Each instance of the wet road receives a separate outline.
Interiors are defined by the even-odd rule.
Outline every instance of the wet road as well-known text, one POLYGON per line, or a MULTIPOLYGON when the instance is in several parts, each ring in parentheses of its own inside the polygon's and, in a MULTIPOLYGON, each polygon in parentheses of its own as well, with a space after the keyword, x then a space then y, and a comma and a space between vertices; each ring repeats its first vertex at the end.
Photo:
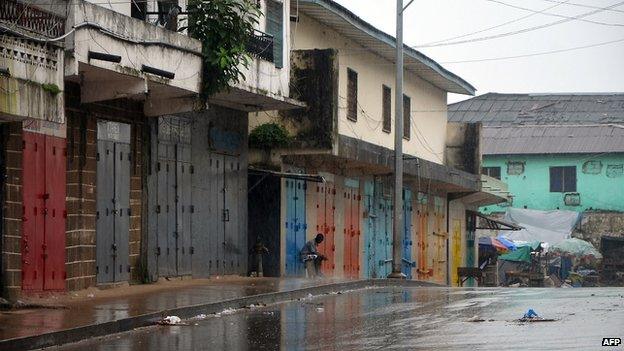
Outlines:
POLYGON ((624 290, 616 288, 572 289, 481 289, 417 288, 386 288, 363 290, 341 294, 323 296, 261 308, 238 311, 191 321, 188 326, 156 326, 63 347, 59 350, 321 350, 365 350, 388 349, 431 350, 564 350, 600 350, 603 336, 624 338, 624 290), (515 321, 530 307, 543 317, 557 319, 553 322, 521 323, 515 321), (484 322, 468 321, 475 316, 482 318, 484 322))

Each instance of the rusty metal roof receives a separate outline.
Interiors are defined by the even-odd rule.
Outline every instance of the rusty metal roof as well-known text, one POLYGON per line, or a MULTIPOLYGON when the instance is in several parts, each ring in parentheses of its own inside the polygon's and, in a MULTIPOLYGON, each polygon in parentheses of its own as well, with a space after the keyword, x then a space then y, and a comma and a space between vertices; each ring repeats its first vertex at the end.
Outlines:
MULTIPOLYGON (((331 0, 291 0, 291 14, 302 13, 348 38, 374 53, 391 62, 395 62, 396 50, 396 41, 394 37, 380 30, 357 16, 341 5, 331 0)), ((462 78, 447 70, 435 61, 409 46, 405 46, 405 56, 404 61, 405 69, 415 74, 443 90, 449 92, 474 96, 475 88, 462 78)))
POLYGON ((454 122, 480 122, 484 125, 509 125, 524 124, 528 125, 545 124, 593 124, 624 123, 624 93, 614 93, 588 94, 584 93, 568 94, 509 94, 489 93, 460 102, 448 105, 448 120, 454 122))
POLYGON ((489 126, 483 127, 482 151, 483 155, 522 154, 567 154, 590 153, 624 153, 624 125, 608 124, 604 125, 526 125, 504 126, 489 126))

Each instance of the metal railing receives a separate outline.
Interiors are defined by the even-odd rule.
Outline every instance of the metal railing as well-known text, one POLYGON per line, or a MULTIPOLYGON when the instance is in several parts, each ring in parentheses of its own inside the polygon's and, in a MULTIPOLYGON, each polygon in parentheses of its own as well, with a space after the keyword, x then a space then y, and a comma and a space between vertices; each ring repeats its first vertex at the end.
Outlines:
POLYGON ((65 31, 65 19, 56 15, 31 6, 30 4, 26 4, 13 0, 0 0, 0 20, 35 33, 50 37, 59 37, 63 35, 65 31))
POLYGON ((274 62, 274 38, 272 35, 256 30, 249 38, 246 49, 250 55, 270 62, 274 62))

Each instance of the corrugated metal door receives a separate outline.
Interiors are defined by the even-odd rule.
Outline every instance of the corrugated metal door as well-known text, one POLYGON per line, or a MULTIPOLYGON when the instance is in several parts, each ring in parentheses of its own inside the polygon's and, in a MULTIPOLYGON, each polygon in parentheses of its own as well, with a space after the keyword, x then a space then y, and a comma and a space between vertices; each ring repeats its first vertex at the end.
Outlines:
POLYGON ((174 146, 168 143, 159 142, 158 147, 158 159, 157 166, 158 178, 157 205, 156 210, 157 214, 158 238, 158 268, 159 276, 172 276, 176 274, 176 247, 175 232, 176 228, 175 213, 175 198, 176 194, 175 183, 175 150, 174 146))
POLYGON ((23 132, 23 204, 24 208, 23 221, 22 252, 22 289, 34 291, 49 290, 65 290, 65 225, 66 211, 65 207, 66 165, 66 143, 65 139, 28 132, 23 132))
POLYGON ((381 200, 381 206, 383 213, 383 220, 380 224, 382 225, 383 234, 379 241, 380 249, 382 252, 380 265, 384 268, 380 270, 381 274, 381 277, 387 277, 391 273, 392 267, 392 263, 393 227, 393 209, 392 200, 384 196, 381 200))
POLYGON ((45 276, 44 281, 44 290, 64 290, 66 274, 65 265, 66 249, 65 245, 66 231, 65 223, 66 219, 66 139, 50 136, 45 136, 46 151, 45 164, 46 169, 45 174, 46 189, 45 202, 45 228, 44 257, 45 263, 44 272, 45 276))
POLYGON ((427 200, 427 195, 418 192, 418 221, 419 219, 418 228, 418 253, 419 251, 418 260, 418 279, 425 280, 429 278, 432 271, 428 266, 428 242, 427 238, 428 234, 428 225, 429 217, 427 200))
POLYGON ((191 227, 191 215, 194 210, 192 206, 192 197, 191 178, 193 170, 191 164, 191 150, 189 146, 178 144, 176 147, 176 228, 177 275, 191 275, 192 252, 191 227))
POLYGON ((119 281, 125 281, 129 279, 129 242, 130 210, 130 172, 131 164, 130 139, 130 125, 115 122, 103 121, 98 121, 97 138, 97 156, 96 181, 97 185, 96 202, 96 261, 97 283, 105 283, 119 281))
POLYGON ((223 160, 224 193, 224 205, 222 215, 225 239, 224 244, 225 266, 224 270, 226 274, 236 274, 241 272, 241 256, 247 252, 243 246, 243 241, 240 237, 240 231, 238 226, 239 216, 239 206, 238 202, 240 178, 239 180, 240 163, 237 157, 229 156, 224 156, 223 160))
POLYGON ((327 276, 332 275, 335 267, 335 243, 334 239, 335 235, 334 216, 335 205, 334 207, 335 190, 332 183, 328 182, 317 185, 317 233, 322 233, 324 236, 324 240, 319 248, 319 252, 326 256, 327 260, 323 261, 321 268, 323 273, 327 276))
POLYGON ((223 275, 225 272, 225 258, 224 254, 225 242, 225 238, 223 218, 224 214, 224 180, 223 171, 224 165, 222 156, 213 154, 210 160, 211 167, 210 182, 210 186, 212 190, 212 195, 210 199, 211 203, 211 219, 210 226, 213 234, 211 237, 212 241, 209 245, 210 256, 209 263, 210 273, 213 275, 223 275))
POLYGON ((378 269, 380 268, 379 263, 379 256, 380 252, 377 252, 378 244, 377 246, 378 236, 377 230, 378 214, 379 212, 376 206, 374 193, 375 183, 372 181, 366 181, 364 187, 364 201, 363 205, 366 216, 364 223, 364 236, 365 240, 364 249, 365 261, 363 273, 363 278, 377 278, 379 274, 378 269))
POLYGON ((357 188, 351 188, 347 187, 344 192, 345 204, 345 226, 344 230, 345 238, 344 255, 345 259, 344 269, 346 278, 358 278, 359 274, 359 246, 360 224, 359 212, 361 197, 357 188))
POLYGON ((98 140, 97 150, 96 191, 96 261, 97 283, 106 283, 114 281, 114 244, 115 240, 114 229, 115 216, 114 212, 115 202, 115 178, 114 166, 115 158, 114 141, 98 140))
POLYGON ((304 274, 304 267, 299 253, 305 244, 306 237, 305 208, 305 181, 289 179, 285 181, 286 189, 286 199, 287 203, 286 214, 286 275, 291 276, 300 276, 304 274))
POLYGON ((43 135, 23 131, 23 208, 22 261, 22 289, 37 291, 43 290, 44 264, 44 230, 45 220, 44 216, 45 206, 44 194, 46 193, 45 184, 45 139, 43 135))
POLYGON ((131 210, 130 207, 130 180, 131 158, 130 144, 126 143, 115 143, 115 204, 114 243, 115 247, 114 264, 115 270, 114 277, 114 281, 127 281, 129 278, 130 267, 129 262, 129 234, 131 210))
POLYGON ((411 204, 412 194, 409 189, 403 189, 403 215, 404 219, 403 252, 403 273, 407 276, 408 280, 412 278, 412 257, 411 253, 412 247, 412 202, 411 204))

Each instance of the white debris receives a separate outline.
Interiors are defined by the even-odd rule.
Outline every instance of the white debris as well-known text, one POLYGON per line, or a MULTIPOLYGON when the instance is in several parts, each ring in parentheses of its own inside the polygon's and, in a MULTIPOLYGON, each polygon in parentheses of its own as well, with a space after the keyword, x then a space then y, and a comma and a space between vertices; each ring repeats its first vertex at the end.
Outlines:
POLYGON ((207 315, 205 314, 200 314, 196 316, 191 319, 198 320, 202 320, 207 318, 207 315))
POLYGON ((324 312, 324 308, 322 307, 318 307, 317 306, 316 311, 320 313, 323 312, 324 312))
POLYGON ((167 325, 177 325, 182 323, 182 319, 177 316, 167 316, 161 320, 160 324, 167 325))
POLYGON ((236 309, 231 308, 227 308, 223 310, 223 311, 215 313, 214 316, 217 317, 221 317, 223 315, 228 315, 232 314, 236 312, 236 309))
POLYGON ((94 294, 91 293, 87 295, 87 297, 92 298, 94 297, 94 294))

